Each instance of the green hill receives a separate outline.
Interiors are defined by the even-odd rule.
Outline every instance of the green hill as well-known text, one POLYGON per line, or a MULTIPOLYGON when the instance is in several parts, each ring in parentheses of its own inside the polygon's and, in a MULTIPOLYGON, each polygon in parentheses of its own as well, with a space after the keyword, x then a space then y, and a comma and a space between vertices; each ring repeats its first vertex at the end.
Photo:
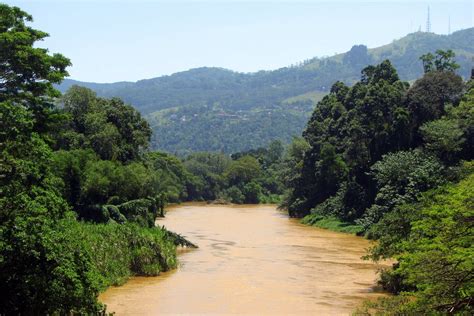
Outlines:
POLYGON ((384 46, 370 49, 363 45, 356 45, 348 52, 325 58, 314 58, 296 65, 271 71, 261 71, 254 73, 240 73, 225 69, 204 67, 161 77, 133 82, 122 82, 107 84, 90 83, 66 80, 58 87, 62 92, 75 84, 91 88, 101 96, 109 97, 116 96, 130 103, 145 115, 153 127, 154 133, 153 148, 182 154, 193 151, 205 150, 231 152, 246 150, 264 145, 275 139, 280 139, 286 142, 294 135, 299 135, 304 127, 315 104, 328 90, 335 81, 343 77, 346 84, 351 84, 359 79, 361 69, 370 64, 378 63, 389 58, 397 69, 401 79, 411 81, 421 76, 423 71, 419 56, 440 49, 453 49, 456 53, 456 60, 461 66, 458 73, 466 78, 470 75, 474 53, 474 27, 456 32, 450 35, 440 35, 422 32, 413 33, 384 46))

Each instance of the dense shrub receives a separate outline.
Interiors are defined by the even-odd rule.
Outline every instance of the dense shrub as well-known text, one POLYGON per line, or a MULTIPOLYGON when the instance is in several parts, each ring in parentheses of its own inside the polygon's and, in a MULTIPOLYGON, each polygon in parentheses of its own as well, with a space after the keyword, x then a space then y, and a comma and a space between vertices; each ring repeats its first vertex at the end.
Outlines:
POLYGON ((227 200, 233 203, 240 204, 244 203, 245 199, 245 197, 241 191, 237 186, 232 186, 223 192, 222 197, 225 200, 227 200))
MULTIPOLYGON (((382 279, 382 283, 386 288, 396 292, 400 292, 411 299, 399 301, 391 310, 386 310, 388 315, 411 314, 447 314, 454 313, 464 315, 472 314, 473 310, 472 299, 474 295, 474 271, 472 259, 474 255, 474 226, 472 220, 474 216, 474 174, 470 173, 466 178, 455 184, 451 184, 426 192, 418 203, 405 205, 397 212, 392 212, 390 218, 385 218, 374 227, 380 238, 380 242, 371 251, 371 257, 378 258, 392 256, 396 258, 398 262, 391 271, 387 271, 382 279), (395 223, 405 223, 403 227, 395 223)), ((385 303, 381 302, 378 308, 384 308, 385 303)))
POLYGON ((358 221, 362 226, 363 224, 367 231, 373 224, 378 222, 382 218, 384 214, 391 212, 396 206, 416 201, 419 194, 442 184, 446 181, 445 168, 436 158, 419 150, 414 150, 410 151, 400 151, 382 156, 381 160, 374 164, 371 168, 371 173, 375 180, 377 185, 377 193, 373 204, 363 215, 358 221))

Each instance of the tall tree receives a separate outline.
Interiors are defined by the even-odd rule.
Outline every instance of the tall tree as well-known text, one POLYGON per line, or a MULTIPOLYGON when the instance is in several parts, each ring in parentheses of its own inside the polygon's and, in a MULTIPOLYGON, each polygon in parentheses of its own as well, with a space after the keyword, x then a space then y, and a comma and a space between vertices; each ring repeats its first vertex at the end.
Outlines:
POLYGON ((409 113, 404 101, 404 97, 408 88, 408 84, 399 80, 397 73, 389 61, 385 61, 378 65, 366 67, 362 72, 361 81, 349 88, 340 82, 336 82, 331 89, 331 93, 318 104, 303 134, 311 148, 305 153, 300 176, 293 182, 292 195, 288 198, 290 215, 300 216, 308 214, 310 209, 323 202, 341 189, 348 188, 364 188, 365 192, 358 192, 356 196, 365 196, 370 200, 374 198, 375 183, 367 173, 371 165, 382 157, 382 155, 393 150, 404 149, 408 144, 409 136, 406 132, 409 122, 409 113))
POLYGON ((92 90, 77 86, 72 86, 61 99, 64 106, 64 112, 68 115, 69 119, 57 137, 57 147, 62 149, 91 148, 103 159, 110 160, 118 160, 122 162, 131 161, 140 158, 148 146, 151 135, 151 129, 148 123, 136 109, 117 98, 109 99, 98 98, 92 90))
POLYGON ((91 262, 77 242, 60 227, 59 222, 67 216, 68 207, 57 189, 58 182, 52 172, 51 150, 46 142, 50 128, 55 122, 52 111, 52 100, 60 94, 53 87, 53 83, 59 83, 67 73, 65 69, 71 62, 60 54, 49 55, 45 49, 34 47, 35 42, 46 37, 46 33, 33 29, 26 24, 32 20, 31 16, 18 8, 0 4, 0 127, 0 230, 0 291, 2 295, 0 314, 41 314, 98 313, 100 308, 97 302, 98 287, 89 272, 91 262))
POLYGON ((35 42, 40 41, 47 37, 47 33, 32 28, 26 24, 32 21, 32 16, 18 8, 0 4, 0 102, 9 101, 22 105, 31 110, 34 115, 35 130, 45 131, 52 120, 47 120, 52 108, 52 99, 61 95, 52 85, 60 82, 68 74, 65 68, 71 64, 69 60, 60 54, 49 55, 47 49, 34 47, 35 42))

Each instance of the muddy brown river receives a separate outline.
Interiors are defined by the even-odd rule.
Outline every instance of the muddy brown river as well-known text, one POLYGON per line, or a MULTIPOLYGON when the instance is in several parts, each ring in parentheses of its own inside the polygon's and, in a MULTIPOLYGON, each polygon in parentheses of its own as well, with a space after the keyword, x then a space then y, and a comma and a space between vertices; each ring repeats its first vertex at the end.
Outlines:
POLYGON ((347 234, 337 233, 303 225, 279 211, 273 205, 233 206, 185 204, 173 208, 157 223, 183 235, 201 248, 179 251, 179 268, 156 277, 134 277, 123 286, 109 288, 99 299, 118 315, 211 314, 242 314, 265 315, 287 314, 308 315, 349 315, 364 299, 372 299, 383 294, 374 291, 377 265, 359 259, 370 244, 367 240, 347 234))

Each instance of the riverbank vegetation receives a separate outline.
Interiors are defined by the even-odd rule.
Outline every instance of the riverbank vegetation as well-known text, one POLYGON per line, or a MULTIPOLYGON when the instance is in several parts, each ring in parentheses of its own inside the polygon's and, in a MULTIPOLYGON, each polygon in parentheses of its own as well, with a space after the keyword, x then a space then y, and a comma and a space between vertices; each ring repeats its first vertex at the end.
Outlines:
POLYGON ((203 152, 191 154, 184 159, 183 165, 193 179, 194 186, 190 188, 188 195, 189 200, 215 200, 240 204, 245 203, 274 203, 278 202, 283 191, 283 187, 279 175, 279 168, 282 163, 284 148, 280 141, 274 141, 267 147, 260 148, 244 152, 236 153, 230 156, 224 154, 203 152))
POLYGON ((383 271, 381 275, 381 284, 388 290, 398 295, 368 305, 365 312, 375 309, 382 310, 389 315, 412 314, 451 314, 470 315, 473 311, 474 283, 473 269, 474 247, 473 221, 474 211, 474 167, 471 162, 467 167, 471 171, 460 182, 447 184, 422 194, 417 203, 401 206, 385 217, 372 229, 379 239, 379 243, 370 250, 369 258, 376 260, 391 257, 398 261, 393 268, 383 271))
POLYGON ((292 216, 303 217, 304 223, 334 230, 356 233, 379 241, 368 253, 367 258, 375 260, 394 258, 398 261, 392 268, 382 272, 380 282, 384 288, 398 295, 371 304, 359 313, 396 315, 415 314, 443 314, 448 313, 471 314, 473 310, 474 268, 472 264, 474 237, 473 173, 474 137, 474 82, 465 82, 454 72, 458 67, 453 60, 454 54, 450 51, 438 51, 421 56, 426 75, 410 85, 400 80, 396 71, 388 60, 363 70, 361 80, 350 88, 339 81, 334 84, 329 95, 318 104, 303 134, 308 146, 292 169, 284 172, 290 175, 285 182, 288 189, 282 204, 292 216))
POLYGON ((163 188, 156 177, 162 170, 152 165, 155 157, 144 158, 144 150, 148 144, 151 132, 147 124, 133 108, 125 105, 119 100, 94 99, 92 95, 70 93, 62 99, 63 108, 55 106, 61 94, 52 87, 67 75, 66 68, 71 62, 60 54, 49 55, 46 49, 33 47, 35 43, 48 35, 28 26, 31 16, 17 8, 0 4, 0 77, 0 233, 0 291, 2 295, 0 314, 101 314, 105 308, 97 302, 98 293, 109 285, 122 283, 130 275, 155 275, 176 266, 176 237, 162 228, 154 227, 154 219, 162 207, 163 188))

